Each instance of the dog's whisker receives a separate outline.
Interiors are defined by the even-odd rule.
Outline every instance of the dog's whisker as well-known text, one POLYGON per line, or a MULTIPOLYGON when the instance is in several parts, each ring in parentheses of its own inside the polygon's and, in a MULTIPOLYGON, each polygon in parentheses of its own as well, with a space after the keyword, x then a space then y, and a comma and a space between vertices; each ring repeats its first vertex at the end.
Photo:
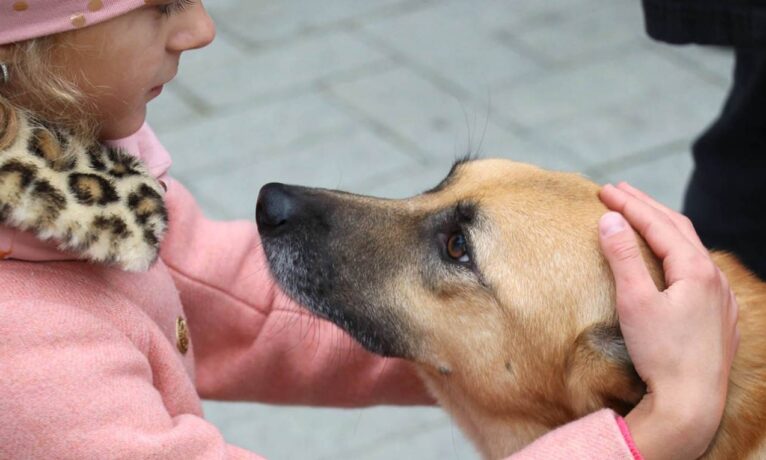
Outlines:
POLYGON ((483 146, 486 136, 490 118, 492 105, 491 90, 489 87, 487 90, 487 112, 485 117, 485 121, 478 147, 475 152, 473 152, 472 156, 477 157, 481 155, 483 146))

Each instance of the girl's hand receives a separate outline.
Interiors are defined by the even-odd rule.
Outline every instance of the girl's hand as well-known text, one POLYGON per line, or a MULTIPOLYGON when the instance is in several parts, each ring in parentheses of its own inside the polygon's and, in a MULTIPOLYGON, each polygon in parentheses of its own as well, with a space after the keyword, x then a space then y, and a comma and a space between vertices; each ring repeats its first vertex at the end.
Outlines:
POLYGON ((601 200, 613 211, 602 216, 599 225, 602 250, 612 269, 616 285, 617 312, 627 348, 638 373, 647 385, 647 393, 637 407, 625 417, 637 447, 647 460, 697 458, 705 452, 719 425, 725 405, 729 372, 739 341, 737 325, 738 307, 725 275, 715 265, 696 234, 688 218, 661 205, 643 193, 624 183, 616 187, 607 184, 600 192, 601 200), (663 264, 667 289, 658 291, 642 258, 636 238, 623 216, 637 229, 663 264))

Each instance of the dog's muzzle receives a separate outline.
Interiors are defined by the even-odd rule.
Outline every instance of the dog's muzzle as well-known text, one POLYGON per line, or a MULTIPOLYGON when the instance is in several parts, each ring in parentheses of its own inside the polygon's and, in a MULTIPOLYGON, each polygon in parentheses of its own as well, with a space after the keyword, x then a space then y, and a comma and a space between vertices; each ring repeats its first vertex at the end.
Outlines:
POLYGON ((388 356, 406 357, 402 333, 407 328, 382 294, 389 291, 384 285, 399 268, 400 257, 392 254, 387 250, 390 245, 383 240, 378 247, 372 244, 371 234, 387 237, 387 233, 378 231, 389 223, 384 219, 376 219, 370 208, 356 203, 354 195, 327 190, 271 183, 261 187, 256 206, 256 221, 262 244, 272 274, 287 295, 313 312, 343 328, 369 351, 388 356))

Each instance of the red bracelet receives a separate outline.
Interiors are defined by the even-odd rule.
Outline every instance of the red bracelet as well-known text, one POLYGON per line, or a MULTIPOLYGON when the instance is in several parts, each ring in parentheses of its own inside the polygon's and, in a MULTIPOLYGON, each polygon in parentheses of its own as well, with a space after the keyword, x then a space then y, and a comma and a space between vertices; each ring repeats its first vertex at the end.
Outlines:
POLYGON ((633 456, 635 460, 644 460, 643 456, 640 453, 630 433, 628 425, 625 421, 621 416, 617 416, 616 419, 617 423, 629 449, 633 456))

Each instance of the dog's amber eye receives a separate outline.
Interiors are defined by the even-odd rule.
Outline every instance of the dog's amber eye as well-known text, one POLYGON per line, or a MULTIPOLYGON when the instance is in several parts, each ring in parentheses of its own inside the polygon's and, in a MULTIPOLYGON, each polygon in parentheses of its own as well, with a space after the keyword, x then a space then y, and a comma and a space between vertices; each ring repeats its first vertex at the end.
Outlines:
POLYGON ((447 252, 450 257, 455 260, 466 264, 470 259, 468 255, 467 241, 464 235, 458 233, 451 235, 447 241, 447 252))

